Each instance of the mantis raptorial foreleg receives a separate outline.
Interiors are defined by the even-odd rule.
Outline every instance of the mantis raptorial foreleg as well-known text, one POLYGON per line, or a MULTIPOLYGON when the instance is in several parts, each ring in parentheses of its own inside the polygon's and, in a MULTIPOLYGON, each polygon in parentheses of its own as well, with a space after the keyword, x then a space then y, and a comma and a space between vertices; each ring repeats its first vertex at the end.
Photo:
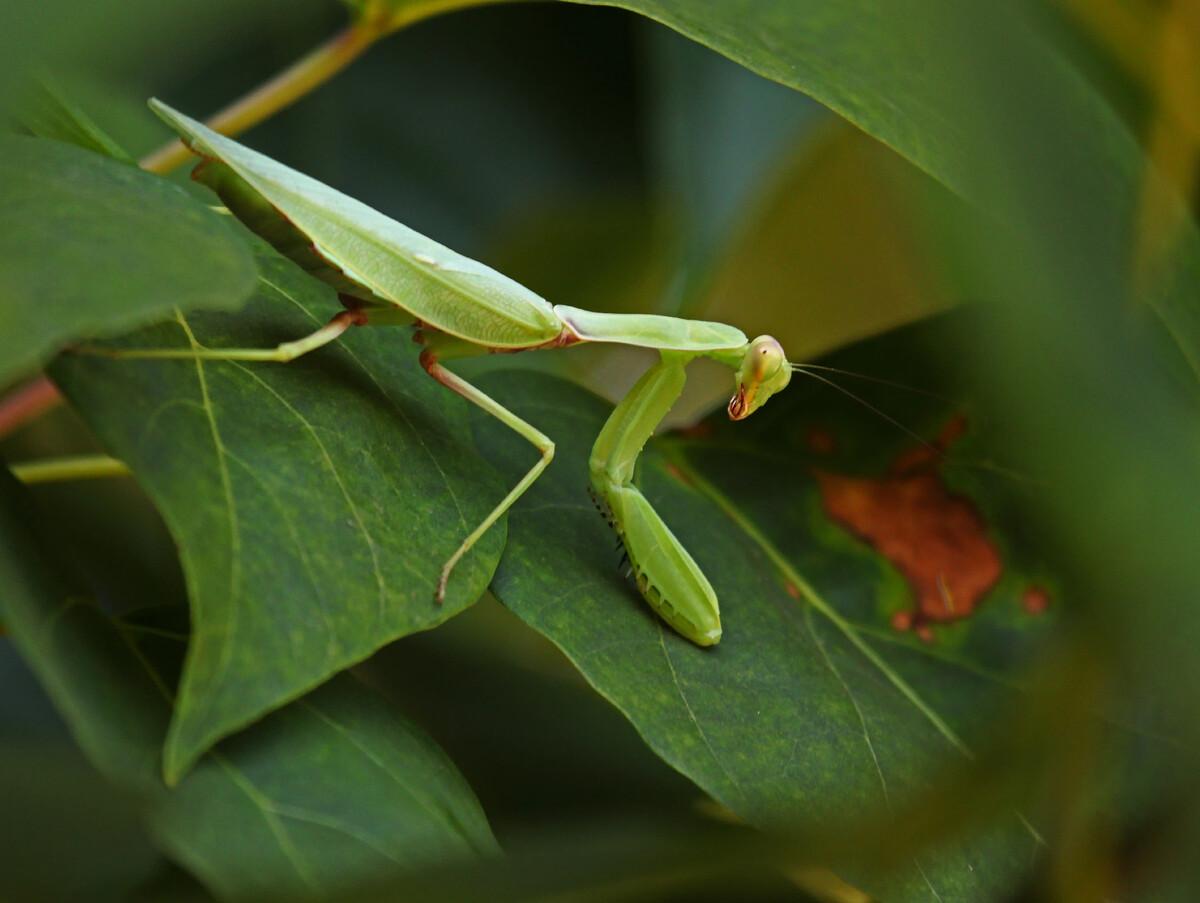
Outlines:
POLYGON ((636 461, 647 440, 681 394, 685 380, 685 366, 691 355, 663 353, 661 361, 648 370, 613 411, 594 445, 590 461, 591 488, 601 509, 622 541, 641 593, 657 613, 682 635, 701 646, 718 643, 722 633, 716 595, 702 571, 633 482, 636 461))

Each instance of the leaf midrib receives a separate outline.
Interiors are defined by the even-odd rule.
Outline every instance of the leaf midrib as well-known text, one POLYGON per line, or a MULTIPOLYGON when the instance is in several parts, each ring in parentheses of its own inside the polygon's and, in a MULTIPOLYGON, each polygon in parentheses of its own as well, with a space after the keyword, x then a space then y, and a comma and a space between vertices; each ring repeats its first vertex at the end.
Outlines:
POLYGON ((721 509, 749 539, 757 545, 787 581, 797 588, 806 601, 817 611, 827 618, 845 637, 937 731, 949 743, 968 760, 974 759, 973 753, 941 717, 859 634, 795 569, 748 517, 726 496, 693 468, 689 461, 675 450, 668 448, 663 451, 673 465, 679 469, 697 489, 721 509))

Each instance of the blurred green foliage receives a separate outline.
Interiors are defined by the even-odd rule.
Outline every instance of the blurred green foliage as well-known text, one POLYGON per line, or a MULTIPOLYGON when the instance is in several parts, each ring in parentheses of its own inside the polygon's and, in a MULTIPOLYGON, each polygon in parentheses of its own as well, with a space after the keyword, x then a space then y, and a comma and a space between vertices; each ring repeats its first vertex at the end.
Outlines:
MULTIPOLYGON (((486 511, 531 453, 423 376, 404 330, 361 331, 309 361, 272 371, 212 367, 210 407, 237 458, 241 530, 223 534, 232 505, 197 417, 195 367, 62 356, 50 371, 71 401, 0 441, 8 461, 105 450, 132 464, 136 480, 23 488, 5 478, 0 509, 0 674, 0 894, 7 899, 190 900, 331 897, 359 900, 1194 900, 1200 809, 1192 756, 1200 726, 1197 375, 1200 370, 1200 239, 1194 220, 1195 130, 1182 98, 1195 91, 1200 30, 1180 4, 841 0, 638 0, 615 5, 427 2, 50 2, 0 7, 0 112, 14 133, 0 137, 0 370, 10 382, 67 345, 154 323, 175 306, 213 342, 276 344, 337 310, 331 294, 206 209, 213 196, 173 175, 174 186, 110 157, 149 151, 168 136, 143 104, 153 94, 198 117, 224 107, 359 15, 405 24, 342 73, 247 134, 245 142, 514 277, 557 304, 713 318, 780 337, 791 354, 869 378, 816 370, 878 411, 806 375, 746 424, 704 415, 729 394, 728 375, 696 367, 674 431, 652 440, 639 480, 721 593, 727 638, 706 653, 663 630, 624 580, 583 490, 586 452, 611 399, 631 385, 647 358, 597 349, 494 356, 461 367, 559 442, 558 460, 482 552, 469 587, 443 611, 413 617, 456 526, 430 482, 444 469, 457 497, 486 511), (396 591, 386 625, 368 620, 362 541, 330 492, 329 469, 361 479, 355 492, 390 567, 431 572, 396 591), (183 724, 187 739, 163 782, 163 741, 183 724), (918 575, 931 573, 948 610, 929 609, 918 575), (309 432, 272 415, 271 399, 283 396, 309 432), (31 108, 31 89, 49 73, 54 88, 31 108), (375 383, 346 377, 360 357, 375 383)), ((122 341, 161 344, 170 322, 122 341)))

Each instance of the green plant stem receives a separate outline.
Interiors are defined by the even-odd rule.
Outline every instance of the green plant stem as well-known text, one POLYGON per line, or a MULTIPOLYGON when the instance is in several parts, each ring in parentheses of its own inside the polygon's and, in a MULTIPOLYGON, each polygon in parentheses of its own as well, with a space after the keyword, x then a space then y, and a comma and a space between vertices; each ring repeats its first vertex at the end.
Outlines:
MULTIPOLYGON (((211 117, 206 123, 214 130, 226 135, 235 135, 257 124, 305 95, 342 70, 389 30, 388 25, 377 18, 352 23, 288 68, 211 117)), ((161 174, 168 173, 188 160, 193 154, 176 138, 141 160, 140 164, 143 169, 161 174)))
POLYGON ((27 485, 72 480, 130 476, 130 470, 123 462, 104 455, 93 455, 45 459, 12 465, 11 470, 16 477, 27 485))

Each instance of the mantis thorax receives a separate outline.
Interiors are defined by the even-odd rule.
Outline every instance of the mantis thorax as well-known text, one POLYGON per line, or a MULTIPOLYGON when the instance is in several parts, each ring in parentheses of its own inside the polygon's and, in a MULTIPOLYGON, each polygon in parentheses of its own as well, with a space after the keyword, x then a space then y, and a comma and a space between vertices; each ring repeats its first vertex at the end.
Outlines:
POLYGON ((737 390, 730 402, 728 408, 730 418, 734 420, 744 419, 758 409, 774 394, 787 386, 791 377, 791 370, 780 343, 768 334, 758 337, 747 345, 737 375, 737 390))

